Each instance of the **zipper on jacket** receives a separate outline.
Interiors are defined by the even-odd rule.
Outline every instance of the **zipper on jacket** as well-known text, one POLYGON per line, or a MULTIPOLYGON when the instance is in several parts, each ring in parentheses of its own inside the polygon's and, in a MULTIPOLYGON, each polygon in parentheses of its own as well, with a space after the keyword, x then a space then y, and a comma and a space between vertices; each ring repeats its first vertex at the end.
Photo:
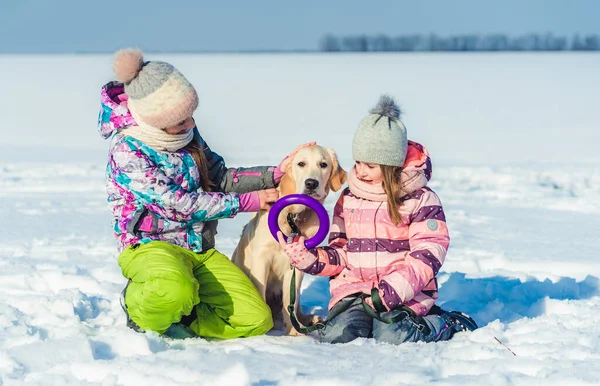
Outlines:
POLYGON ((237 172, 234 170, 232 170, 231 173, 233 178, 233 182, 236 183, 240 182, 239 181, 239 177, 248 176, 256 177, 260 177, 261 176, 261 172, 248 172, 250 171, 244 172, 237 172))

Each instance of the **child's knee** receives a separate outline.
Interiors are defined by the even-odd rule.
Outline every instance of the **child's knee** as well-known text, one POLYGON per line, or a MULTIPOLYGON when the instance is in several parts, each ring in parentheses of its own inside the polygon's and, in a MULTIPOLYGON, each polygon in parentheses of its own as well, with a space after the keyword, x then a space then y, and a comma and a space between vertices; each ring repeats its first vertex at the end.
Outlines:
POLYGON ((132 282, 128 287, 125 300, 130 317, 137 324, 143 329, 161 333, 167 330, 172 323, 179 322, 182 316, 190 314, 193 308, 200 300, 198 294, 198 283, 195 279, 191 280, 184 278, 179 278, 178 280, 162 279, 149 280, 145 282, 141 283, 132 282))
POLYGON ((415 342, 420 340, 421 334, 413 322, 405 319, 393 324, 386 324, 382 322, 378 322, 374 323, 373 332, 373 338, 379 342, 398 345, 407 342, 415 342))
POLYGON ((347 343, 359 338, 368 338, 372 336, 372 322, 365 318, 354 318, 342 317, 348 315, 341 314, 336 318, 335 322, 327 325, 324 329, 319 331, 319 340, 324 343, 347 343))
POLYGON ((270 308, 265 304, 261 307, 256 307, 254 312, 250 316, 249 314, 248 327, 250 328, 249 332, 247 336, 252 336, 263 335, 272 329, 274 325, 272 316, 270 308))
POLYGON ((145 282, 159 279, 168 278, 171 280, 179 280, 180 276, 186 279, 193 279, 193 274, 192 272, 194 263, 189 254, 190 252, 181 247, 158 241, 154 241, 147 244, 140 245, 135 248, 129 248, 122 252, 119 258, 118 262, 124 276, 136 282, 145 282))

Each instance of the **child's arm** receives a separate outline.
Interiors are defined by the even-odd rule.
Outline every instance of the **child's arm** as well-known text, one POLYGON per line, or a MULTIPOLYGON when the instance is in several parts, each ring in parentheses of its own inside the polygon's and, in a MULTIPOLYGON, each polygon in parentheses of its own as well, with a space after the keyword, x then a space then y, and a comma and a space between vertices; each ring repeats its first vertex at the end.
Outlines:
POLYGON ((381 278, 378 286, 381 299, 388 310, 393 309, 411 300, 415 295, 419 294, 428 283, 435 278, 444 261, 450 240, 442 206, 438 196, 432 191, 428 189, 423 191, 416 208, 411 216, 409 228, 409 236, 410 252, 403 263, 396 269, 381 278))
POLYGON ((309 250, 304 246, 304 237, 288 245, 281 234, 279 240, 280 244, 286 253, 290 258, 292 264, 297 268, 311 275, 326 276, 333 276, 340 273, 347 266, 346 249, 347 240, 343 215, 343 201, 344 193, 342 193, 335 206, 332 224, 330 231, 329 246, 313 248, 309 250))
POLYGON ((274 175, 276 167, 261 166, 246 168, 227 168, 223 157, 211 150, 207 143, 203 139, 195 127, 195 137, 202 147, 207 160, 209 176, 209 178, 215 185, 215 190, 221 192, 228 192, 243 193, 266 189, 275 187, 277 181, 274 175))
POLYGON ((110 158, 110 171, 124 196, 131 195, 146 208, 151 212, 173 221, 184 222, 201 222, 232 217, 240 211, 240 197, 234 193, 187 192, 169 178, 146 156, 126 147, 114 148, 110 158))
POLYGON ((216 190, 222 192, 229 192, 244 193, 273 188, 278 185, 282 177, 285 173, 285 165, 295 154, 301 147, 311 146, 317 143, 312 142, 299 146, 291 153, 277 166, 260 166, 244 168, 227 168, 223 157, 212 151, 208 145, 203 139, 195 127, 195 137, 199 142, 203 149, 208 163, 209 178, 216 186, 216 190))

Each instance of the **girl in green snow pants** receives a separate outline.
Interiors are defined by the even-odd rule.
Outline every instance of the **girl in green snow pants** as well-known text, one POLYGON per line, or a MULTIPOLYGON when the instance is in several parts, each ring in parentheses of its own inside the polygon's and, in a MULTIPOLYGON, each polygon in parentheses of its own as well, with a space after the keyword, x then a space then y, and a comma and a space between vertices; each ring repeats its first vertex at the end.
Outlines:
POLYGON ((126 292, 125 304, 132 320, 142 329, 164 333, 172 324, 180 321, 182 317, 194 313, 191 317, 195 318, 189 326, 198 336, 223 339, 252 336, 264 334, 272 328, 273 324, 270 310, 248 277, 224 255, 213 249, 200 254, 166 242, 154 241, 138 246, 130 246, 121 253, 118 261, 124 276, 131 280, 126 292))
MULTIPOLYGON (((293 157, 294 151, 277 166, 264 166, 228 168, 220 155, 212 151, 200 134, 192 116, 198 105, 198 95, 192 84, 170 63, 144 60, 140 50, 120 50, 115 54, 114 67, 117 80, 107 83, 102 89, 98 128, 102 137, 111 141, 106 171, 108 203, 114 218, 113 229, 119 244, 119 264, 124 276, 130 280, 124 292, 124 303, 128 317, 127 325, 136 330, 153 331, 173 337, 171 333, 183 330, 189 336, 188 326, 198 336, 223 339, 252 336, 267 333, 273 325, 269 308, 248 277, 225 256, 214 249, 218 220, 231 218, 242 212, 267 211, 279 195, 276 188, 293 157)), ((231 141, 242 140, 232 136, 231 141)))

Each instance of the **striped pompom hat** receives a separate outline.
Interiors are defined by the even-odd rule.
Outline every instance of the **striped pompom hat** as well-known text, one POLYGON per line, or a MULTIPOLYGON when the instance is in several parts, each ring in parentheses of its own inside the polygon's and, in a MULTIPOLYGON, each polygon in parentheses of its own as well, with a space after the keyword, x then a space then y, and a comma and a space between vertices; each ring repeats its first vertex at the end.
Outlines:
POLYGON ((117 80, 125 84, 125 92, 128 97, 128 108, 136 121, 160 129, 173 126, 190 117, 198 106, 198 97, 195 89, 189 82, 175 67, 168 63, 157 61, 144 61, 143 53, 137 49, 123 49, 115 53, 114 60, 114 70, 117 80))

